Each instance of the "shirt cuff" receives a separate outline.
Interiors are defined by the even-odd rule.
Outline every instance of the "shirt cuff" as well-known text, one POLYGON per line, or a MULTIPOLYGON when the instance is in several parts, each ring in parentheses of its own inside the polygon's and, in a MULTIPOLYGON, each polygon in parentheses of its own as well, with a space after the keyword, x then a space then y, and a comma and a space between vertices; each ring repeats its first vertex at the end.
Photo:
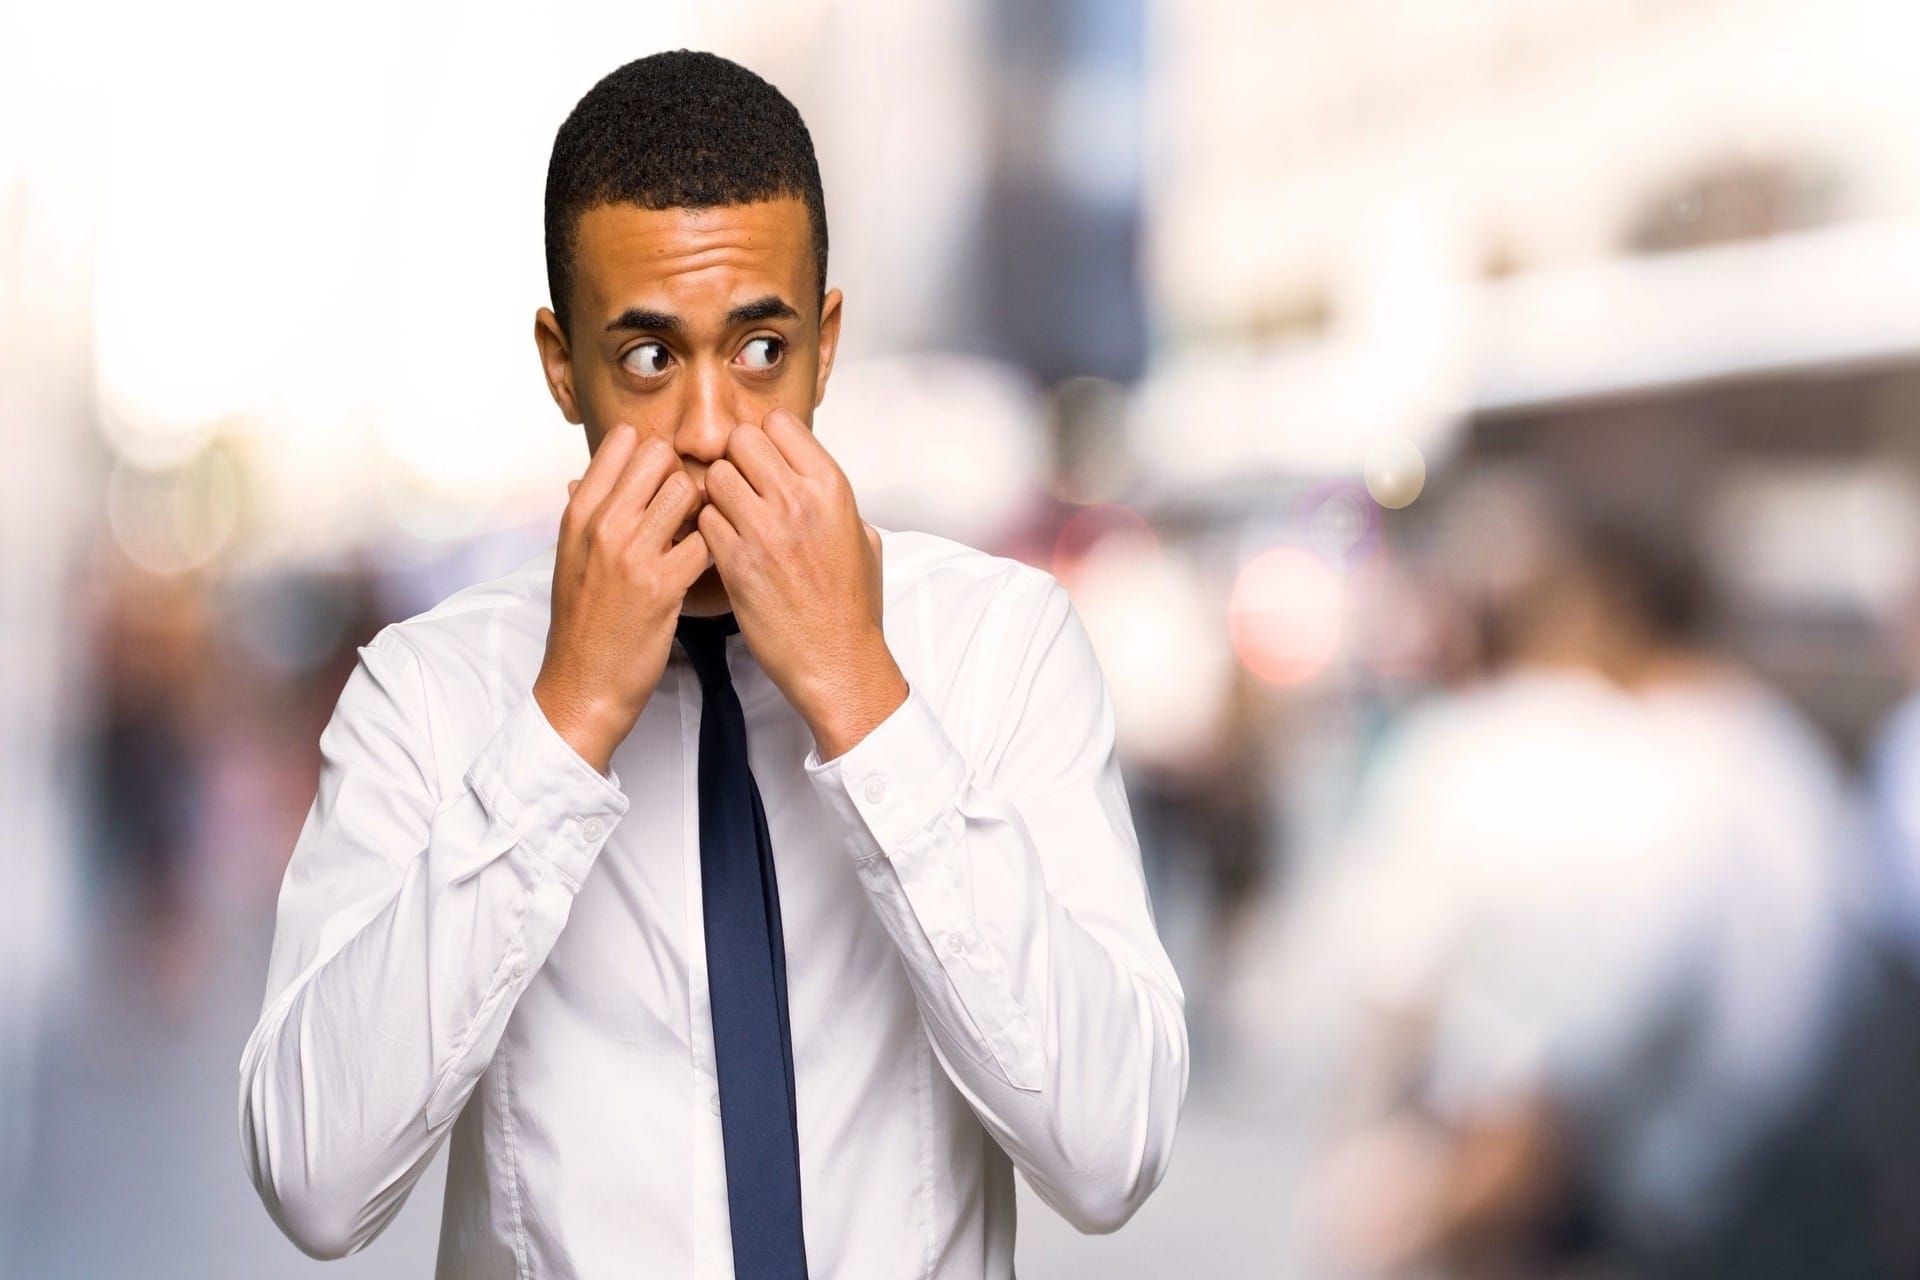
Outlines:
POLYGON ((968 765, 917 688, 910 682, 905 701, 855 745, 831 761, 821 762, 817 742, 802 761, 806 772, 848 834, 848 846, 856 860, 883 853, 890 856, 906 848, 929 827, 935 818, 956 802, 966 782, 968 765))
POLYGON ((589 763, 555 730, 529 689, 507 715, 470 766, 464 779, 494 818, 515 830, 518 841, 548 861, 577 891, 612 830, 630 804, 611 765, 605 776, 589 763))

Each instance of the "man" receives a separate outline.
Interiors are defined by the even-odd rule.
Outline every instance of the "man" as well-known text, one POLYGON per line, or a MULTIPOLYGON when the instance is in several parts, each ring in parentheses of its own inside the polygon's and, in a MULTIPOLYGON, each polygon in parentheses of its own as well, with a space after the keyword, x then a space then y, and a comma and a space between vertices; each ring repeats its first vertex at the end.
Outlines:
POLYGON ((441 1142, 451 1136, 439 1276, 1009 1277, 1013 1268, 1014 1169, 1082 1231, 1117 1229, 1163 1177, 1188 1075, 1182 991, 1154 931, 1116 758, 1112 704, 1079 618, 1051 575, 947 540, 865 524, 842 472, 808 428, 831 371, 843 298, 825 287, 826 221, 810 136, 790 102, 746 69, 684 50, 630 62, 595 85, 560 128, 549 168, 545 227, 553 308, 539 310, 534 331, 551 393, 592 450, 549 552, 382 631, 364 648, 325 732, 319 791, 286 871, 262 1015, 240 1061, 240 1122, 247 1168, 276 1223, 310 1255, 358 1251, 388 1224, 441 1142))
MULTIPOLYGON (((1704 639, 1704 583, 1684 540, 1659 534, 1639 508, 1546 476, 1489 468, 1460 486, 1440 515, 1433 555, 1453 598, 1476 614, 1482 679, 1412 711, 1379 756, 1358 799, 1339 871, 1305 893, 1296 933, 1319 986, 1351 1011, 1339 1080, 1367 1082, 1329 1110, 1358 1120, 1316 1172, 1339 1248, 1390 1273, 1562 1275, 1595 1267, 1637 1277, 1841 1273, 1817 1264, 1774 1270, 1773 1256, 1809 1259, 1798 1237, 1826 1235, 1824 1224, 1744 1215, 1743 1198, 1776 1174, 1774 1149, 1818 1084, 1850 985, 1846 794, 1837 762, 1799 712, 1704 639), (1737 1237, 1770 1262, 1715 1265, 1737 1237)), ((1342 1038, 1326 1024, 1314 1028, 1315 1048, 1342 1038)))

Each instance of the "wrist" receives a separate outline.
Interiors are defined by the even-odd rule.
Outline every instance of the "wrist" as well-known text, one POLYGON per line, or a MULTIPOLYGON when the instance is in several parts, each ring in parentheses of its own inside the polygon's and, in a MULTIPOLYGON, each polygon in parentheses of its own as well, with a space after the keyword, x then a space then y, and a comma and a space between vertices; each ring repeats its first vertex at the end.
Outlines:
POLYGON ((815 705, 821 709, 806 717, 822 762, 830 761, 850 750, 902 706, 910 692, 909 683, 889 653, 883 653, 881 660, 860 669, 860 675, 837 683, 836 692, 819 699, 815 705))
POLYGON ((604 776, 609 774, 612 754, 630 730, 637 716, 626 714, 609 703, 573 693, 562 682, 550 679, 543 673, 534 683, 531 694, 554 730, 584 760, 604 776))

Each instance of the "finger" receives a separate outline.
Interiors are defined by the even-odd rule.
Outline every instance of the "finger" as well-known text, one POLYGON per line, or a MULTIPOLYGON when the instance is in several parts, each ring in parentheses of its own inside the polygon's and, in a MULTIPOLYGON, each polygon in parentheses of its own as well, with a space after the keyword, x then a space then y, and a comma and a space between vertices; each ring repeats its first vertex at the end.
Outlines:
POLYGON ((680 542, 669 549, 662 558, 672 582, 683 591, 689 588, 713 563, 709 547, 702 532, 696 529, 680 542))
MULTIPOLYGON (((639 525, 663 482, 673 473, 684 470, 676 451, 663 440, 656 437, 647 441, 636 450, 606 498, 599 518, 630 530, 639 525)), ((691 486, 691 477, 685 477, 685 482, 691 486)))
POLYGON ((838 465, 813 433, 794 413, 783 407, 777 407, 766 416, 763 425, 764 434, 777 448, 793 471, 804 476, 821 476, 838 469, 838 465))
MULTIPOLYGON (((700 511, 698 518, 698 530, 702 535, 716 565, 724 565, 731 562, 741 537, 738 527, 715 505, 710 503, 700 511)), ((711 468, 708 476, 711 483, 711 468)))
POLYGON ((728 438, 726 455, 755 491, 763 497, 782 491, 794 473, 786 458, 764 429, 752 423, 742 423, 734 428, 728 438))
POLYGON ((624 423, 617 426, 600 442, 571 500, 584 516, 592 516, 628 461, 640 441, 635 427, 624 423))
POLYGON ((709 506, 716 508, 735 529, 751 527, 759 496, 731 460, 723 458, 709 466, 706 473, 706 484, 709 506))
POLYGON ((699 504, 698 485, 683 471, 665 476, 645 511, 634 536, 657 549, 668 546, 699 504))

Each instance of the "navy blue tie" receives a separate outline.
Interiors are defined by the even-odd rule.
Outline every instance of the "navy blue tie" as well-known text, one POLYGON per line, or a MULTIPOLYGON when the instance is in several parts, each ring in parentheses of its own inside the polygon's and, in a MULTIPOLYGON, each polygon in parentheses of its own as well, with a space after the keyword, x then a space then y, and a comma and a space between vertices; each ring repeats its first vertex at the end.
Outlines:
POLYGON ((698 764, 699 822, 706 953, 735 1274, 743 1280, 805 1280, 807 1273, 802 1221, 797 1126, 783 935, 772 849, 761 799, 750 769, 744 717, 727 665, 725 639, 740 630, 733 612, 710 617, 680 616, 676 633, 701 680, 703 695, 698 764))

